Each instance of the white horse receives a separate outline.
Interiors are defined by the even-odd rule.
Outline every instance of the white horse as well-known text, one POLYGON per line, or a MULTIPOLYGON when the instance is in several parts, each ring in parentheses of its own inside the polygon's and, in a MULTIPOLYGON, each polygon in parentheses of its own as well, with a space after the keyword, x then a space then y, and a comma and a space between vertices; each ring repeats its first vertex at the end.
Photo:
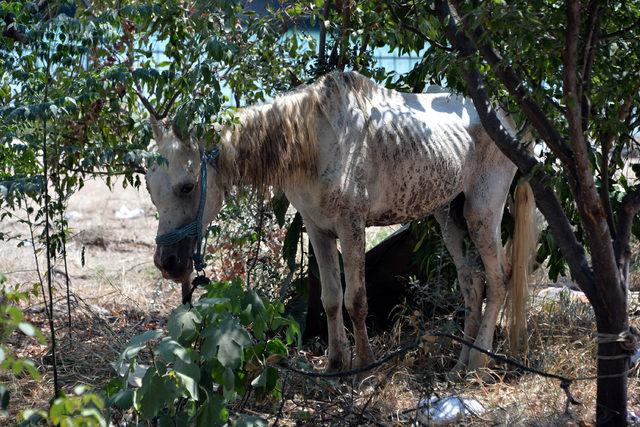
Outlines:
MULTIPOLYGON (((529 255, 524 250, 522 260, 509 262, 501 241, 500 223, 506 199, 516 168, 499 150, 481 127, 478 116, 470 100, 452 93, 408 94, 382 88, 355 72, 340 73, 336 72, 267 103, 238 110, 239 124, 222 132, 217 159, 207 164, 200 155, 212 148, 206 144, 183 138, 164 123, 152 120, 158 150, 168 161, 168 165, 156 165, 146 175, 147 187, 159 214, 158 235, 164 235, 186 225, 203 227, 215 218, 222 206, 225 194, 235 185, 280 188, 302 216, 320 268, 323 305, 327 315, 329 337, 328 370, 341 370, 351 366, 350 348, 343 322, 343 301, 352 320, 355 340, 355 366, 362 366, 374 361, 365 324, 367 304, 364 280, 365 244, 365 227, 402 223, 434 213, 441 226, 446 245, 455 263, 466 306, 464 336, 482 348, 490 350, 499 311, 504 303, 511 270, 524 271, 529 255), (460 192, 465 195, 464 214, 470 235, 484 264, 486 283, 462 248, 465 230, 449 218, 447 206, 460 192), (336 238, 340 240, 346 280, 345 295, 341 287, 336 238), (195 221, 203 187, 206 194, 202 221, 195 221), (482 301, 486 294, 486 309, 482 312, 482 301), (199 172, 202 164, 209 178, 199 172)), ((157 246, 154 261, 165 277, 187 284, 193 269, 192 258, 197 239, 192 233, 157 246)), ((487 363, 482 354, 464 346, 456 367, 474 369, 487 363)), ((532 197, 517 198, 518 211, 532 213, 532 197)), ((512 299, 520 314, 525 300, 521 295, 512 299)), ((524 240, 512 246, 530 249, 531 243, 524 240)), ((504 127, 513 133, 513 125, 503 118, 504 127)), ((532 216, 520 217, 520 223, 530 224, 532 216)))

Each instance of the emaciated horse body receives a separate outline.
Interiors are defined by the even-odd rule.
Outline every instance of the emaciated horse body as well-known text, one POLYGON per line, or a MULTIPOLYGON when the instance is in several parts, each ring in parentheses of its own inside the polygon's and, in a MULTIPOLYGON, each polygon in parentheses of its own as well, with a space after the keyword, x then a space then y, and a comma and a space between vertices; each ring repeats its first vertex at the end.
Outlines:
MULTIPOLYGON (((271 103, 239 110, 240 125, 222 133, 218 165, 209 169, 205 223, 213 219, 222 206, 223 195, 232 185, 276 186, 282 189, 293 206, 301 213, 318 261, 322 286, 322 300, 328 319, 330 371, 350 367, 350 353, 342 316, 343 300, 354 326, 356 367, 373 361, 365 324, 367 304, 364 282, 365 226, 400 223, 434 214, 441 226, 445 243, 455 262, 466 305, 465 336, 483 348, 491 348, 497 317, 506 295, 506 283, 511 271, 500 238, 500 223, 508 191, 516 168, 498 149, 481 127, 477 113, 468 99, 449 93, 407 94, 381 88, 355 72, 328 74, 315 83, 280 97, 271 103), (461 192, 465 195, 464 215, 470 235, 484 264, 487 305, 482 313, 484 282, 472 259, 465 254, 463 247, 464 230, 448 215, 447 204, 461 192), (341 288, 336 238, 340 240, 346 279, 345 294, 341 288)), ((189 141, 183 142, 160 124, 154 123, 159 152, 168 159, 168 166, 156 167, 147 174, 148 188, 160 213, 159 235, 193 221, 198 201, 198 191, 183 191, 199 186, 197 168, 200 151, 206 148, 189 141)), ((155 262, 166 277, 183 282, 189 278, 194 241, 187 239, 175 245, 157 247, 155 262)), ((485 364, 481 353, 463 348, 457 368, 476 368, 485 364)), ((513 133, 513 127, 504 119, 503 124, 513 133)))

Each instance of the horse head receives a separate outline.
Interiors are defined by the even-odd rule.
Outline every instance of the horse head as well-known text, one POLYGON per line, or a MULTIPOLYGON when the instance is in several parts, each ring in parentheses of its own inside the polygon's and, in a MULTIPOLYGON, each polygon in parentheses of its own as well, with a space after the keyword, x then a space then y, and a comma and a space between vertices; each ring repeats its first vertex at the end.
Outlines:
POLYGON ((166 160, 151 167, 146 174, 146 183, 148 191, 159 215, 154 263, 164 277, 182 283, 188 282, 194 267, 193 257, 200 242, 198 237, 204 235, 207 226, 221 209, 224 196, 223 186, 217 169, 210 164, 203 155, 204 147, 193 140, 192 136, 183 134, 174 126, 169 125, 166 120, 158 120, 152 117, 151 122, 158 153, 166 160))

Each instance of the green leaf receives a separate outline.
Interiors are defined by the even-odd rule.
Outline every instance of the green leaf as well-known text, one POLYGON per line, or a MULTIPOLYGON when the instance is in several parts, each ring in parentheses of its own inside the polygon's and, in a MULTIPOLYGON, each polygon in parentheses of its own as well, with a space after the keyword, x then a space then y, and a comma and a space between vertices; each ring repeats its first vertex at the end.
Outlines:
POLYGON ((103 390, 106 395, 106 396, 110 397, 114 395, 119 391, 123 389, 123 381, 121 378, 117 377, 116 378, 112 378, 103 388, 103 390))
POLYGON ((287 344, 291 345, 293 344, 299 347, 302 345, 302 333, 299 324, 292 318, 290 318, 288 327, 286 331, 286 336, 287 344))
POLYGON ((267 342, 267 346, 266 348, 268 353, 271 354, 277 354, 279 355, 286 356, 288 353, 287 349, 283 342, 278 338, 277 338, 270 340, 267 342))
POLYGON ((186 304, 178 307, 170 314, 168 321, 168 328, 171 336, 182 345, 188 345, 196 338, 197 332, 197 327, 201 322, 201 318, 197 311, 193 310, 186 304))
POLYGON ((169 337, 165 337, 154 349, 154 353, 160 355, 163 360, 168 363, 173 363, 177 359, 181 360, 185 362, 191 362, 191 356, 188 350, 173 339, 169 337))
POLYGON ((214 61, 222 61, 224 54, 224 47, 216 37, 207 43, 207 50, 209 54, 214 61))
POLYGON ((126 410, 130 409, 133 405, 134 401, 134 391, 131 389, 124 390, 120 390, 110 399, 111 405, 117 408, 122 410, 126 410))
POLYGON ((40 374, 32 360, 24 360, 23 362, 22 360, 22 365, 24 368, 34 380, 38 380, 40 378, 40 374))
POLYGON ((283 258, 291 271, 295 271, 296 265, 296 257, 298 248, 298 244, 301 237, 303 224, 301 215, 298 211, 295 216, 287 231, 284 242, 283 241, 282 254, 283 258))
POLYGON ((151 330, 143 333, 132 338, 127 345, 121 355, 123 359, 130 359, 134 357, 138 354, 140 350, 144 348, 149 341, 160 338, 164 334, 162 330, 151 330))
POLYGON ((251 385, 255 388, 265 388, 267 383, 267 369, 265 368, 251 383, 251 385))
POLYGON ((26 409, 22 415, 23 421, 19 425, 20 427, 25 426, 32 426, 41 425, 47 419, 47 415, 43 410, 38 410, 26 409))
POLYGON ((229 298, 220 298, 209 297, 205 298, 201 298, 195 305, 196 309, 203 315, 201 316, 207 316, 211 317, 208 321, 213 321, 216 313, 218 313, 226 310, 227 312, 230 308, 230 302, 229 298))
POLYGON ((25 335, 29 336, 33 336, 36 334, 36 330, 34 326, 27 322, 19 322, 18 327, 25 335))
POLYGON ((262 299, 254 289, 247 290, 247 292, 245 299, 245 304, 251 304, 251 311, 254 316, 265 313, 266 311, 264 303, 262 299))
POLYGON ((143 378, 141 387, 136 394, 137 402, 135 402, 135 406, 144 419, 150 419, 156 416, 161 409, 174 400, 174 396, 170 387, 166 380, 158 375, 156 371, 150 368, 143 378))
POLYGON ((232 369, 226 367, 223 374, 223 393, 226 400, 229 401, 231 400, 235 391, 235 375, 232 369))
POLYGON ((227 319, 217 324, 209 325, 203 332, 203 341, 201 353, 204 359, 210 359, 216 356, 220 363, 224 366, 235 370, 240 364, 242 360, 244 347, 251 343, 251 338, 248 332, 234 319, 227 319))
POLYGON ((228 411, 224 405, 224 401, 221 395, 212 394, 208 398, 205 404, 201 407, 196 419, 196 427, 212 427, 223 426, 228 421, 228 411))
POLYGON ((267 375, 266 386, 266 390, 270 392, 274 390, 278 384, 279 374, 278 370, 275 368, 270 366, 266 368, 267 375))
POLYGON ((200 380, 200 369, 195 363, 188 363, 178 359, 175 363, 174 367, 176 374, 185 388, 186 388, 191 398, 197 401, 199 399, 198 390, 198 384, 200 380))

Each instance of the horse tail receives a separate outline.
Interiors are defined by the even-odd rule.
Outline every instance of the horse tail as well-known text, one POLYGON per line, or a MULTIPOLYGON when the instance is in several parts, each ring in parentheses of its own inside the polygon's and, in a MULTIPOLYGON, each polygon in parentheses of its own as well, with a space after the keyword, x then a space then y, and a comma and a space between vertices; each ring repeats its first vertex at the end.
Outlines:
POLYGON ((526 349, 527 340, 526 309, 528 294, 528 279, 531 262, 536 248, 537 238, 537 230, 535 224, 535 203, 531 187, 528 182, 522 182, 517 187, 515 194, 515 207, 514 211, 515 221, 515 226, 512 244, 512 270, 510 295, 511 305, 511 314, 509 324, 509 340, 512 353, 516 354, 523 353, 526 349))

